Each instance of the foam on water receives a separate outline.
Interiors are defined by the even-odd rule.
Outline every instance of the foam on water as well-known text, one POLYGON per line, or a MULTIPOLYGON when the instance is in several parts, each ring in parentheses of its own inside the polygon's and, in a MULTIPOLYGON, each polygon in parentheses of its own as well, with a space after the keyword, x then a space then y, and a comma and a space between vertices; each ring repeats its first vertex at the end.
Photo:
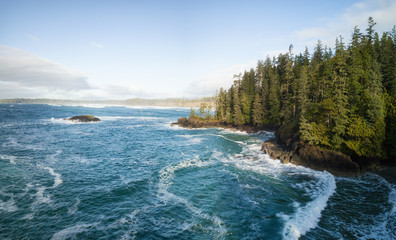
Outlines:
POLYGON ((146 121, 157 120, 161 118, 155 117, 137 116, 96 116, 100 119, 104 121, 114 121, 122 119, 137 120, 141 120, 146 121))
POLYGON ((9 199, 10 200, 3 202, 5 201, 0 200, 0 210, 7 212, 13 212, 18 210, 18 206, 17 208, 16 203, 13 198, 9 199))
POLYGON ((382 177, 378 175, 369 173, 371 174, 366 174, 365 178, 341 178, 343 181, 350 182, 357 185, 363 189, 368 192, 372 192, 373 189, 377 191, 381 189, 385 191, 386 188, 389 192, 388 199, 390 206, 389 212, 388 210, 383 208, 383 212, 381 212, 376 215, 366 215, 365 218, 369 220, 370 223, 346 223, 345 226, 355 237, 360 239, 369 240, 373 239, 380 240, 396 239, 396 186, 388 182, 382 177), (367 182, 371 180, 378 181, 373 184, 373 182, 367 182))
POLYGON ((75 214, 75 213, 78 209, 78 205, 80 204, 80 200, 77 196, 76 201, 68 210, 68 214, 70 215, 75 214))
POLYGON ((32 203, 35 205, 39 204, 43 204, 43 203, 47 204, 51 202, 51 200, 50 196, 45 194, 46 188, 47 187, 41 186, 37 188, 37 192, 35 196, 36 196, 36 202, 32 203))
POLYGON ((63 184, 63 181, 61 177, 61 174, 55 172, 53 168, 49 167, 44 167, 44 169, 48 170, 51 175, 54 176, 54 183, 52 187, 53 188, 54 188, 61 184, 62 182, 63 184))
POLYGON ((267 176, 271 176, 278 179, 282 173, 290 173, 299 175, 303 174, 307 174, 316 179, 314 182, 310 182, 306 184, 314 184, 314 186, 308 187, 310 186, 300 185, 313 200, 300 207, 299 203, 294 203, 295 211, 292 215, 287 215, 283 213, 278 213, 277 217, 281 217, 285 223, 282 235, 283 234, 284 239, 297 239, 310 230, 316 227, 321 217, 321 213, 325 208, 330 197, 334 194, 336 187, 335 179, 333 175, 327 172, 320 172, 299 166, 295 166, 290 164, 283 164, 278 161, 271 159, 268 155, 261 152, 261 145, 256 142, 248 145, 246 143, 241 153, 218 158, 221 162, 232 164, 242 170, 253 171, 267 176))
POLYGON ((79 233, 88 231, 91 226, 92 228, 93 224, 89 224, 81 223, 64 229, 54 234, 51 240, 59 240, 72 239, 76 239, 76 235, 79 233))
POLYGON ((82 122, 70 120, 68 120, 64 118, 52 118, 48 121, 51 123, 58 124, 65 124, 69 125, 78 124, 89 124, 98 123, 96 122, 82 122))
POLYGON ((310 230, 316 228, 321 216, 321 213, 325 208, 330 197, 334 194, 336 187, 335 180, 334 176, 327 172, 318 172, 312 171, 312 177, 316 178, 315 184, 319 186, 311 190, 310 195, 315 198, 311 201, 302 206, 298 203, 294 203, 295 213, 291 215, 280 213, 277 215, 285 221, 285 225, 283 231, 283 235, 284 239, 297 239, 301 236, 306 234, 310 230))
POLYGON ((235 130, 228 129, 222 128, 217 128, 220 130, 220 134, 230 134, 237 135, 248 136, 249 134, 243 131, 235 130))
POLYGON ((16 165, 14 164, 16 164, 15 161, 16 157, 15 156, 7 155, 0 155, 0 159, 5 160, 9 160, 10 164, 16 165))
POLYGON ((202 134, 204 135, 175 135, 179 137, 185 138, 189 141, 186 141, 191 144, 199 144, 204 140, 206 139, 202 137, 199 136, 204 136, 207 134, 202 134))
POLYGON ((168 188, 173 184, 172 180, 175 176, 175 172, 181 169, 193 167, 204 168, 202 167, 207 167, 214 164, 215 162, 211 160, 207 161, 202 161, 198 159, 191 159, 193 160, 188 160, 180 162, 176 165, 172 165, 165 168, 160 171, 160 180, 158 186, 159 190, 158 191, 158 197, 162 199, 166 202, 172 200, 184 204, 190 211, 199 216, 212 222, 216 228, 212 229, 219 234, 219 237, 223 237, 227 232, 226 227, 225 229, 224 224, 218 216, 205 213, 200 209, 196 207, 190 202, 188 200, 174 194, 168 191, 168 188))

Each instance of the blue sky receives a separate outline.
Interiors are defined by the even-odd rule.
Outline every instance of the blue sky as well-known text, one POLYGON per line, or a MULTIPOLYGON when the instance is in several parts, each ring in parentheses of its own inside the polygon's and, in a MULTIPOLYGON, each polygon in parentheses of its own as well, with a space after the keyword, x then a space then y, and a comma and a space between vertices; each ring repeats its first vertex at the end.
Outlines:
POLYGON ((354 26, 358 25, 364 32, 368 16, 372 16, 377 23, 376 31, 390 31, 396 23, 396 1, 384 0, 300 1, 152 1, 12 1, 0 0, 0 98, 29 97, 33 98, 92 99, 122 99, 138 97, 149 98, 181 97, 194 98, 214 95, 216 90, 221 87, 228 88, 233 80, 233 75, 255 66, 258 60, 287 51, 289 45, 293 44, 295 53, 302 52, 307 45, 311 53, 317 40, 321 40, 330 47, 334 46, 335 37, 343 35, 347 42, 354 26))

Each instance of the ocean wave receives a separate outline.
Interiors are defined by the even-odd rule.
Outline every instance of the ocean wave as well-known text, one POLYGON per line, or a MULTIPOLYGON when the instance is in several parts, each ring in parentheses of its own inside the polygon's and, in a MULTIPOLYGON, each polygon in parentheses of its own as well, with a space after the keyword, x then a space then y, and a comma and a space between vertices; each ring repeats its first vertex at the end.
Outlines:
POLYGON ((324 210, 330 197, 335 193, 336 186, 335 179, 333 175, 327 172, 318 172, 312 171, 310 176, 315 178, 315 183, 316 187, 314 189, 310 188, 311 192, 308 193, 315 199, 303 206, 296 202, 294 205, 296 209, 294 214, 290 215, 287 215, 283 213, 278 213, 277 216, 282 218, 286 222, 283 231, 283 235, 284 239, 297 239, 301 236, 305 234, 312 229, 316 228, 318 223, 320 220, 322 211, 324 210))
POLYGON ((46 120, 49 122, 55 124, 65 124, 69 125, 80 124, 90 124, 99 123, 97 122, 84 122, 68 120, 64 118, 51 118, 50 120, 46 120))
POLYGON ((51 240, 60 240, 71 239, 75 239, 77 234, 80 233, 88 231, 94 224, 89 224, 81 223, 76 225, 68 227, 62 230, 57 232, 52 236, 51 240))
POLYGON ((14 165, 16 164, 15 162, 16 158, 15 156, 7 155, 0 155, 0 159, 5 160, 9 160, 9 163, 14 165))
POLYGON ((13 212, 18 210, 18 206, 17 208, 16 203, 12 197, 11 199, 8 199, 10 200, 3 202, 5 201, 0 200, 0 210, 7 212, 13 212))
MULTIPOLYGON (((372 173, 369 173, 357 178, 339 178, 337 179, 351 185, 349 187, 357 191, 364 191, 366 194, 375 193, 376 197, 373 200, 377 198, 377 197, 382 198, 388 195, 387 199, 388 207, 384 201, 384 205, 379 205, 368 200, 357 200, 357 206, 365 206, 374 205, 381 210, 376 214, 362 213, 362 215, 366 221, 351 223, 345 223, 345 228, 353 235, 357 238, 367 240, 374 239, 379 240, 396 239, 396 186, 390 183, 380 176, 372 173)), ((348 202, 344 204, 350 203, 348 202)))
POLYGON ((162 118, 157 117, 141 116, 96 116, 100 119, 104 121, 114 121, 122 119, 139 120, 149 121, 161 119, 162 118))
POLYGON ((68 213, 69 215, 73 215, 78 209, 78 205, 79 205, 81 201, 80 200, 77 196, 76 198, 76 202, 68 209, 68 213))
POLYGON ((260 141, 253 141, 249 144, 245 143, 241 153, 237 154, 232 154, 227 156, 217 157, 221 162, 233 165, 239 169, 254 172, 280 180, 285 174, 289 176, 296 175, 308 175, 316 180, 300 185, 295 185, 306 192, 313 200, 302 206, 295 202, 295 212, 291 215, 287 215, 283 213, 279 213, 276 215, 284 220, 285 224, 283 230, 283 235, 284 239, 296 239, 303 235, 310 230, 316 227, 321 217, 321 213, 325 208, 330 197, 334 194, 336 187, 335 179, 333 175, 327 172, 321 172, 312 170, 301 166, 297 166, 290 164, 283 164, 278 160, 272 160, 269 156, 261 151, 261 146, 260 141), (312 184, 312 186, 308 186, 308 184, 312 184))
POLYGON ((51 198, 50 195, 46 194, 45 195, 46 187, 42 186, 41 186, 37 188, 37 191, 35 195, 36 197, 36 201, 32 204, 34 205, 43 204, 43 203, 47 204, 51 202, 51 198))
POLYGON ((42 168, 48 170, 51 175, 54 176, 54 183, 52 187, 53 188, 55 188, 56 187, 62 183, 63 183, 63 181, 61 177, 61 174, 55 172, 53 168, 49 167, 46 167, 42 168))
POLYGON ((174 194, 168 191, 169 186, 173 184, 172 180, 175 176, 175 172, 181 169, 193 167, 204 168, 202 167, 207 167, 214 164, 215 162, 211 160, 207 161, 202 161, 198 159, 191 159, 193 160, 188 160, 180 162, 176 165, 172 165, 165 168, 160 171, 160 180, 158 186, 159 190, 158 193, 158 197, 166 202, 172 200, 181 203, 186 206, 189 210, 200 217, 210 221, 217 227, 212 230, 216 232, 222 237, 226 236, 227 231, 224 224, 218 216, 205 213, 200 209, 196 207, 190 202, 188 200, 174 194))

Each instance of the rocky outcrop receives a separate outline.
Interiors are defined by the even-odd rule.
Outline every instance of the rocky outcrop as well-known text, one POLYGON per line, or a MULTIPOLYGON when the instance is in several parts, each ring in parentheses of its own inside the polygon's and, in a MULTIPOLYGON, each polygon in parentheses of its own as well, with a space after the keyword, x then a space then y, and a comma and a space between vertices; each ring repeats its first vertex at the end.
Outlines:
POLYGON ((81 122, 96 122, 100 121, 100 119, 92 115, 78 115, 80 116, 76 116, 69 118, 65 119, 67 120, 81 122))
POLYGON ((329 150, 322 149, 318 147, 309 145, 302 142, 297 142, 293 144, 293 148, 291 149, 284 148, 276 144, 274 140, 263 143, 262 147, 262 151, 268 154, 274 159, 280 159, 282 163, 292 163, 296 165, 301 165, 316 170, 321 171, 325 170, 335 175, 340 176, 358 176, 360 173, 360 166, 355 162, 348 156, 344 154, 337 152, 329 150))
MULTIPOLYGON (((373 169, 373 166, 367 166, 357 161, 352 160, 350 157, 342 153, 324 149, 316 146, 309 145, 298 140, 298 138, 293 135, 289 134, 289 129, 282 129, 276 133, 276 139, 272 139, 262 144, 262 151, 270 155, 272 159, 278 159, 285 164, 290 163, 307 167, 316 170, 321 171, 325 170, 337 176, 357 176, 364 172, 373 169), (283 144, 278 144, 277 142, 281 142, 283 144)), ((182 117, 184 118, 179 118, 177 122, 170 124, 192 129, 195 128, 222 128, 234 130, 243 131, 250 133, 258 132, 262 130, 276 130, 276 128, 272 128, 267 126, 262 128, 246 125, 242 125, 236 126, 227 124, 223 122, 197 119, 182 117)), ((295 126, 291 126, 292 129, 295 126)))
POLYGON ((238 125, 238 126, 215 120, 204 120, 196 118, 190 118, 182 117, 184 118, 179 118, 177 122, 171 123, 171 127, 177 125, 181 127, 193 129, 196 128, 221 128, 228 129, 236 131, 243 131, 249 133, 253 133, 265 130, 272 130, 274 129, 268 126, 264 127, 258 127, 247 125, 238 125))

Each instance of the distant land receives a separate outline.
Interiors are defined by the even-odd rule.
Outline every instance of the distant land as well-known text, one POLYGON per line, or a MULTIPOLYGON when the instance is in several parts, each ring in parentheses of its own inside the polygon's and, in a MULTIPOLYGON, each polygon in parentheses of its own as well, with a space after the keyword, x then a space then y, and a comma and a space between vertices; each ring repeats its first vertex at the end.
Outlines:
POLYGON ((196 99, 177 98, 157 99, 147 99, 137 98, 122 100, 72 100, 56 99, 34 98, 22 98, 4 99, 0 99, 0 104, 43 104, 66 105, 116 105, 127 106, 166 107, 182 107, 197 108, 203 103, 211 104, 214 108, 215 97, 204 97, 206 98, 196 99))

